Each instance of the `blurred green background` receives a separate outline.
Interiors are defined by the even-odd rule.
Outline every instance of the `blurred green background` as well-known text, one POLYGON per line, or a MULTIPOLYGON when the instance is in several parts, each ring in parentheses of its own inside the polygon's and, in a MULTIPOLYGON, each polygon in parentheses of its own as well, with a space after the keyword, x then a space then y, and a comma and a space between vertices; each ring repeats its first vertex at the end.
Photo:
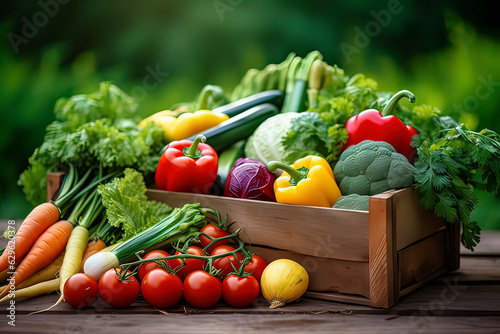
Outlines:
MULTIPOLYGON (((27 159, 42 141, 46 125, 53 120, 53 107, 57 98, 96 90, 99 81, 110 80, 140 100, 140 112, 145 115, 168 108, 175 103, 192 100, 204 85, 210 83, 220 85, 230 92, 248 68, 263 68, 266 64, 282 62, 291 50, 302 56, 313 50, 319 50, 327 62, 344 68, 347 74, 364 73, 377 80, 381 89, 391 91, 407 89, 416 94, 418 103, 435 105, 445 112, 453 113, 473 129, 488 128, 500 132, 500 117, 495 116, 500 106, 500 63, 497 58, 500 53, 499 23, 494 11, 485 4, 456 1, 451 2, 394 0, 384 1, 352 0, 348 2, 280 0, 150 1, 100 1, 43 0, 4 3, 0 31, 4 37, 0 49, 0 98, 2 111, 0 115, 0 144, 2 156, 2 171, 0 175, 0 218, 11 219, 25 216, 31 208, 16 183, 19 175, 27 166, 27 159), (156 81, 146 78, 154 71, 161 72, 156 81)), ((479 193, 480 203, 472 216, 485 229, 500 229, 500 201, 492 196, 479 193)))

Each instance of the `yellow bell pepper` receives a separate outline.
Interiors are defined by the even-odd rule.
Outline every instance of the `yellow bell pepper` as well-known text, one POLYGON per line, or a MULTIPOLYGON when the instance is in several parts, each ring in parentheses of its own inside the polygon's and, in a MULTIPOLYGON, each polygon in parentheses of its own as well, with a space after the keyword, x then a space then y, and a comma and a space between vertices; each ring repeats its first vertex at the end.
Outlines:
POLYGON ((321 157, 317 156, 308 156, 298 160, 290 166, 280 162, 274 161, 269 162, 267 166, 272 173, 278 168, 283 170, 282 175, 275 180, 274 187, 275 196, 278 203, 282 203, 313 206, 328 207, 332 207, 335 203, 342 195, 337 185, 331 168, 327 161, 321 157))
POLYGON ((163 128, 166 138, 172 141, 182 140, 215 126, 230 118, 225 113, 213 112, 209 110, 199 110, 192 113, 188 112, 182 113, 177 117, 178 112, 166 110, 155 114, 147 118, 140 123, 139 126, 143 126, 148 122, 152 121, 154 122, 163 128))
MULTIPOLYGON (((143 128, 149 123, 162 118, 170 116, 173 117, 177 117, 180 113, 176 111, 169 110, 165 110, 156 113, 146 118, 139 122, 138 127, 143 128)), ((156 123, 161 126, 158 121, 154 123, 156 123)))

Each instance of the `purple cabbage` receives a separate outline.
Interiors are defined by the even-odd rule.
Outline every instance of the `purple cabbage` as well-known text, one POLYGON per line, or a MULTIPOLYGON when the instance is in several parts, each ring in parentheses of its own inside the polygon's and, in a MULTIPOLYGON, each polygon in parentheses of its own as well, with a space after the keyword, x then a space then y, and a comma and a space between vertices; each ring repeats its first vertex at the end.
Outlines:
POLYGON ((239 158, 236 162, 228 176, 225 184, 224 195, 228 197, 232 197, 250 199, 269 201, 276 201, 275 198, 273 186, 276 178, 274 174, 270 172, 266 165, 259 161, 247 158, 239 158))

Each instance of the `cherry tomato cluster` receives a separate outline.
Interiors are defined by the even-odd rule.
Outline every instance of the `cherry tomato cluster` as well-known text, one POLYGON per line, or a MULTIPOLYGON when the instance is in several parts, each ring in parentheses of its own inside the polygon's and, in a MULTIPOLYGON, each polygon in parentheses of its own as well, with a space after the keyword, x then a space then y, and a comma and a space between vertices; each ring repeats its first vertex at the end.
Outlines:
POLYGON ((263 258, 257 255, 251 255, 251 259, 244 260, 247 255, 245 250, 236 252, 235 248, 229 245, 229 232, 213 224, 208 224, 200 230, 199 242, 201 246, 186 244, 184 249, 179 249, 172 255, 163 250, 154 250, 143 256, 141 260, 149 260, 140 264, 135 271, 122 272, 120 268, 112 269, 105 273, 98 282, 91 277, 82 273, 74 275, 65 283, 64 292, 66 300, 73 308, 85 308, 90 306, 97 300, 99 295, 110 305, 117 308, 129 307, 141 294, 148 303, 157 308, 168 308, 174 306, 184 297, 185 301, 194 307, 207 308, 217 303, 221 298, 230 305, 234 307, 248 307, 253 303, 260 293, 260 278, 267 264, 263 258), (188 254, 201 257, 217 257, 207 262, 205 259, 191 258, 168 258, 182 254, 188 254))
MULTIPOLYGON (((230 305, 236 307, 246 307, 251 305, 260 294, 260 277, 267 264, 263 258, 257 255, 252 255, 251 261, 242 268, 241 262, 244 258, 242 254, 238 252, 236 256, 230 254, 213 261, 211 270, 206 271, 206 264, 204 260, 186 258, 184 266, 181 259, 167 259, 168 266, 175 272, 175 268, 182 267, 176 274, 170 273, 155 262, 147 262, 139 268, 139 277, 143 277, 141 281, 141 289, 143 297, 153 306, 159 308, 166 308, 171 307, 178 303, 183 295, 186 302, 195 307, 206 308, 213 306, 222 298, 230 305), (240 276, 234 273, 234 268, 245 273, 240 276)), ((213 249, 209 256, 226 254, 236 250, 233 246, 223 244, 213 249)), ((147 259, 169 257, 168 253, 161 251, 152 251, 142 258, 147 259)), ((187 254, 206 256, 201 247, 191 245, 187 250, 187 254)), ((175 255, 181 254, 178 250, 175 255)))

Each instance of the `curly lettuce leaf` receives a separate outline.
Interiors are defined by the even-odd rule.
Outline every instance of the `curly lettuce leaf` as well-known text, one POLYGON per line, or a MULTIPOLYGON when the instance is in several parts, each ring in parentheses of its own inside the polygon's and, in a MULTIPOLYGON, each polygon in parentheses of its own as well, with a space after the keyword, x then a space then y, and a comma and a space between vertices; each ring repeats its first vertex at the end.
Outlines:
POLYGON ((42 145, 35 150, 31 160, 48 167, 60 163, 72 163, 80 167, 96 166, 100 164, 104 167, 134 167, 142 172, 149 173, 154 171, 159 158, 158 154, 165 143, 162 129, 153 122, 141 129, 133 121, 120 119, 114 122, 108 119, 101 119, 93 122, 89 122, 82 125, 73 132, 67 132, 63 123, 55 121, 49 125, 42 145))
POLYGON ((337 161, 340 155, 342 146, 347 140, 348 136, 345 127, 345 123, 337 123, 338 118, 330 113, 323 113, 307 112, 298 117, 293 119, 291 127, 287 133, 282 139, 282 143, 285 149, 286 154, 283 160, 286 163, 292 164, 295 161, 308 155, 319 155, 323 157, 332 165, 337 161))
POLYGON ((99 185, 98 190, 102 198, 102 202, 106 210, 106 215, 110 225, 122 228, 124 232, 123 239, 127 239, 137 234, 155 224, 168 215, 174 209, 163 203, 148 200, 145 194, 147 189, 142 174, 135 170, 127 168, 122 178, 116 178, 104 185, 99 185))
POLYGON ((103 118, 113 120, 121 118, 133 118, 135 110, 137 109, 137 104, 133 98, 114 85, 109 82, 101 82, 98 90, 89 94, 82 94, 73 96, 69 98, 62 98, 57 101, 54 112, 59 121, 64 122, 65 127, 70 131, 76 129, 80 126, 86 123, 103 118))
POLYGON ((20 176, 18 181, 18 185, 22 187, 25 194, 26 198, 31 204, 35 206, 47 201, 47 173, 50 169, 39 163, 35 162, 26 169, 20 176))
POLYGON ((116 86, 108 82, 102 82, 97 91, 87 94, 82 94, 58 100, 54 112, 57 120, 47 126, 43 143, 35 150, 29 161, 30 166, 20 177, 18 184, 22 186, 28 200, 33 203, 38 203, 45 199, 45 189, 46 171, 56 169, 59 165, 72 164, 81 172, 94 167, 104 168, 108 170, 122 169, 126 167, 134 168, 145 174, 148 179, 155 170, 159 160, 161 149, 166 143, 162 129, 158 125, 151 123, 142 128, 138 127, 135 111, 138 105, 133 98, 126 94, 116 86))

